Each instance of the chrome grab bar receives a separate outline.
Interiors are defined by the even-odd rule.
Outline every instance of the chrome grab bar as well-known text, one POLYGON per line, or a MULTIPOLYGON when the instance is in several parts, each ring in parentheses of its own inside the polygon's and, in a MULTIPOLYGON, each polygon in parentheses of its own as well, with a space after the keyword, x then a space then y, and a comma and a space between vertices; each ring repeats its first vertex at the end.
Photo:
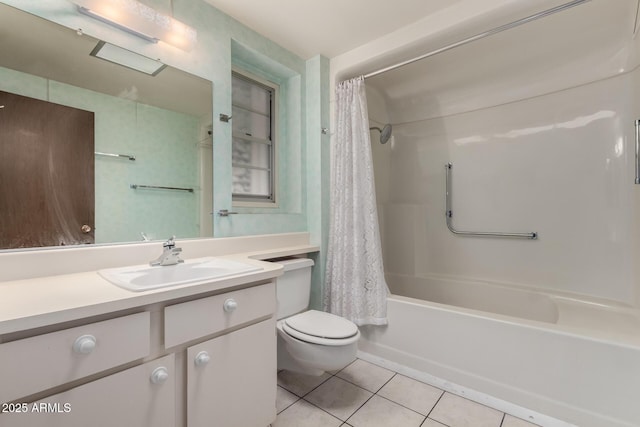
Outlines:
POLYGON ((99 155, 103 156, 121 158, 125 158, 129 160, 134 161, 136 160, 135 156, 126 154, 121 154, 111 153, 101 152, 95 151, 95 155, 99 155))
POLYGON ((238 214, 238 212, 234 212, 230 211, 227 209, 222 209, 218 211, 218 215, 222 217, 226 217, 233 214, 238 214))
POLYGON ((184 191, 192 193, 194 192, 193 188, 172 187, 164 186, 142 185, 136 184, 132 184, 131 183, 130 188, 135 189, 156 189, 165 190, 184 191))
POLYGON ((445 212, 447 228, 455 235, 470 236, 495 237, 518 238, 523 238, 533 240, 537 239, 538 235, 538 232, 522 233, 489 232, 458 231, 454 228, 451 222, 452 221, 451 196, 451 177, 452 163, 447 163, 445 166, 446 173, 445 184, 445 206, 446 212, 445 212))
POLYGON ((639 119, 637 120, 636 121, 636 184, 640 184, 640 119, 639 119))

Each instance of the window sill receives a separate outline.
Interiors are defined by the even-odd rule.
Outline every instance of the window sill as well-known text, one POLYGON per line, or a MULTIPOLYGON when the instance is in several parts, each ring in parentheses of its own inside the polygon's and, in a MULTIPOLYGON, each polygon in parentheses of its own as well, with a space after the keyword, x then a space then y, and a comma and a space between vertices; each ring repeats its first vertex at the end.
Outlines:
POLYGON ((237 201, 232 201, 232 207, 236 208, 278 208, 279 206, 277 202, 259 202, 237 201))

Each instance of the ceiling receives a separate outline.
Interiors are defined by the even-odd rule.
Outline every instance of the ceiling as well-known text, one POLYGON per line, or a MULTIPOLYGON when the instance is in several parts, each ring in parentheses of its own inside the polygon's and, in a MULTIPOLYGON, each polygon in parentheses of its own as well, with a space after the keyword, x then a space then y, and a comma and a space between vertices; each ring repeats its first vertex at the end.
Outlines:
POLYGON ((462 0, 402 0, 386 1, 356 0, 323 0, 319 1, 283 0, 205 0, 215 7, 304 59, 308 59, 318 54, 331 58, 406 26, 442 9, 448 7, 462 0))

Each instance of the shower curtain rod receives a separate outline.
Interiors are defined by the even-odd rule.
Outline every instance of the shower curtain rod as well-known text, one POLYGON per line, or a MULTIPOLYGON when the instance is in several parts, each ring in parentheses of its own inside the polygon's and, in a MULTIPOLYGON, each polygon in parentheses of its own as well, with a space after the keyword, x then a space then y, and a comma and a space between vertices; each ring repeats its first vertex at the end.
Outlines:
POLYGON ((363 76, 366 79, 413 63, 475 41, 501 32, 536 20, 565 10, 592 0, 574 0, 569 2, 526 17, 473 36, 459 41, 435 50, 411 59, 368 73, 363 76))

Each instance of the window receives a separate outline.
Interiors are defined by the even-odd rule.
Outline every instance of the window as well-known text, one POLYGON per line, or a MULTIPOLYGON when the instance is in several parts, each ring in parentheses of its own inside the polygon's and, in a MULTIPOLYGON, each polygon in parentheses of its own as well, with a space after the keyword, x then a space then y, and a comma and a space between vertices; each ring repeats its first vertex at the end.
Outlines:
POLYGON ((232 78, 232 115, 233 119, 232 144, 232 193, 233 201, 240 206, 244 202, 264 204, 265 203, 275 204, 275 150, 276 140, 275 135, 276 121, 277 86, 261 80, 233 71, 232 78))

